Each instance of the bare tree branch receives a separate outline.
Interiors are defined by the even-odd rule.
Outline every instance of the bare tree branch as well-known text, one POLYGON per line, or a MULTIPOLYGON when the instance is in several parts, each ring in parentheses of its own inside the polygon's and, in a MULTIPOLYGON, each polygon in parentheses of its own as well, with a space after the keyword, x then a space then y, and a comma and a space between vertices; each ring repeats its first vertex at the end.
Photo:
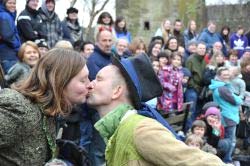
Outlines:
MULTIPOLYGON (((101 12, 105 7, 109 1, 110 0, 105 0, 100 8, 101 9, 96 10, 97 4, 101 2, 102 1, 96 0, 92 0, 91 9, 89 10, 90 20, 86 30, 86 38, 87 40, 90 36, 89 37, 91 29, 91 28, 94 20, 97 14, 101 12)), ((87 0, 85 0, 86 3, 87 0)))
POLYGON ((106 5, 109 1, 110 0, 105 0, 103 4, 100 9, 95 12, 95 16, 96 15, 103 10, 106 5))
POLYGON ((72 0, 70 3, 70 7, 73 7, 77 1, 78 0, 72 0))

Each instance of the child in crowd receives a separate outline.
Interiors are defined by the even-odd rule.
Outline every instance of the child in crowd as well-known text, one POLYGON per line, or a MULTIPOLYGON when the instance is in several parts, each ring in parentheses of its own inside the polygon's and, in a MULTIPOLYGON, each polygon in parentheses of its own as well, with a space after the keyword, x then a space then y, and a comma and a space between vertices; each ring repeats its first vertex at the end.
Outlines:
POLYGON ((107 30, 111 32, 112 32, 114 39, 116 38, 115 31, 113 28, 114 21, 110 13, 108 12, 102 12, 99 16, 97 20, 97 24, 94 30, 94 37, 96 37, 99 32, 103 30, 107 30))
POLYGON ((208 144, 205 136, 206 129, 207 127, 204 121, 202 120, 195 120, 192 125, 191 129, 191 133, 197 136, 198 137, 202 138, 203 142, 204 142, 201 149, 202 150, 209 153, 213 154, 217 154, 217 150, 215 148, 208 144))
POLYGON ((11 84, 19 81, 26 78, 30 74, 31 70, 31 68, 33 68, 38 61, 41 56, 37 44, 31 41, 28 41, 22 44, 18 53, 18 56, 20 60, 20 62, 18 62, 13 66, 10 68, 7 74, 5 77, 6 82, 10 85, 11 84))
POLYGON ((246 90, 246 84, 242 78, 241 72, 240 71, 240 67, 236 66, 233 66, 229 68, 231 76, 231 82, 232 88, 234 93, 240 97, 242 98, 240 99, 244 99, 246 90))
POLYGON ((188 146, 200 149, 202 149, 203 145, 203 142, 202 138, 194 134, 192 134, 187 137, 185 142, 188 146))
POLYGON ((181 70, 183 74, 182 84, 183 88, 183 92, 185 93, 186 89, 188 84, 187 84, 189 80, 189 79, 192 75, 189 69, 184 67, 182 68, 181 69, 181 70))
POLYGON ((137 37, 133 39, 129 46, 129 50, 133 56, 134 56, 138 55, 142 53, 146 53, 147 51, 146 44, 143 38, 141 37, 137 37))
POLYGON ((171 56, 171 52, 167 51, 161 51, 158 55, 159 66, 160 68, 161 69, 168 65, 169 63, 169 57, 171 56))
POLYGON ((159 70, 159 74, 158 75, 161 83, 163 87, 163 93, 161 97, 159 98, 158 103, 158 109, 163 111, 166 113, 172 112, 176 110, 180 111, 182 109, 183 101, 183 90, 182 85, 183 73, 181 72, 181 68, 178 66, 181 64, 182 56, 179 54, 172 53, 174 54, 171 57, 171 64, 168 66, 166 66, 159 70))
POLYGON ((225 131, 224 127, 221 122, 221 115, 220 110, 216 107, 210 107, 206 110, 205 114, 205 118, 207 129, 206 135, 207 139, 207 143, 217 149, 217 155, 224 161, 228 160, 229 157, 230 159, 230 152, 231 142, 229 138, 225 138, 225 131))
POLYGON ((225 67, 229 67, 230 68, 232 66, 236 66, 240 67, 240 60, 238 58, 238 51, 237 50, 233 50, 233 49, 229 51, 228 61, 227 59, 225 62, 225 67))

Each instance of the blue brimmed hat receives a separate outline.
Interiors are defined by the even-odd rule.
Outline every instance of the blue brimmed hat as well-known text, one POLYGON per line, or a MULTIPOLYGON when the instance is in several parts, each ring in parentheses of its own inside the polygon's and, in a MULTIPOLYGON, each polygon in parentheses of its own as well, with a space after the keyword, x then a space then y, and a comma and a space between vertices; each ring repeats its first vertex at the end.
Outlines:
POLYGON ((153 69, 150 61, 147 55, 145 54, 141 54, 136 56, 128 58, 120 58, 115 56, 110 60, 112 60, 112 64, 118 67, 123 75, 125 79, 131 95, 132 100, 136 109, 140 109, 141 105, 141 102, 145 102, 149 100, 162 95, 163 90, 160 82, 153 69))

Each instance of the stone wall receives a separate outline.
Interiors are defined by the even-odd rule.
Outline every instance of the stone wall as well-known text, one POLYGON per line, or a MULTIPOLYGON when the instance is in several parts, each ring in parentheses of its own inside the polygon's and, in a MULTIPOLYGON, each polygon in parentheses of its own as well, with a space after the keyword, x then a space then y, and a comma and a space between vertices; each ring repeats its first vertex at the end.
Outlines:
POLYGON ((250 3, 246 3, 248 4, 240 5, 228 5, 212 6, 208 6, 207 9, 207 19, 215 20, 216 21, 218 25, 218 29, 224 25, 228 25, 231 29, 231 32, 234 32, 237 28, 238 25, 243 25, 241 26, 245 27, 245 30, 249 30, 250 26, 250 17, 249 19, 250 13, 250 3))
POLYGON ((169 18, 172 22, 177 18, 181 19, 186 27, 189 19, 196 19, 198 28, 200 30, 205 27, 206 27, 207 21, 211 19, 216 21, 218 25, 218 31, 224 25, 230 26, 232 31, 234 31, 238 25, 243 25, 247 31, 250 27, 250 18, 249 20, 250 12, 250 4, 240 5, 229 5, 209 6, 205 6, 205 0, 116 0, 116 15, 118 16, 123 15, 127 19, 129 31, 132 33, 133 37, 137 36, 141 36, 148 42, 153 35, 160 26, 164 18, 169 18))
POLYGON ((186 24, 188 19, 193 18, 191 19, 196 19, 197 15, 197 4, 202 0, 116 0, 116 16, 124 15, 127 20, 128 26, 127 24, 129 30, 133 36, 140 36, 144 38, 148 42, 153 35, 160 26, 163 20, 166 18, 170 19, 173 22, 177 18, 182 20, 186 24))

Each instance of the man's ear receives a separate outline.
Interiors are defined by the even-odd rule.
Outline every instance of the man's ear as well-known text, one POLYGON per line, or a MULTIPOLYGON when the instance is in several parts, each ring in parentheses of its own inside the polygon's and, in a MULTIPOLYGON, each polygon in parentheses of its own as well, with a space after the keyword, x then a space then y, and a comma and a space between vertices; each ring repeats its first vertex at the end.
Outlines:
POLYGON ((114 88, 112 94, 113 92, 112 99, 116 99, 120 98, 123 94, 125 89, 124 88, 123 86, 119 85, 118 86, 114 88))

